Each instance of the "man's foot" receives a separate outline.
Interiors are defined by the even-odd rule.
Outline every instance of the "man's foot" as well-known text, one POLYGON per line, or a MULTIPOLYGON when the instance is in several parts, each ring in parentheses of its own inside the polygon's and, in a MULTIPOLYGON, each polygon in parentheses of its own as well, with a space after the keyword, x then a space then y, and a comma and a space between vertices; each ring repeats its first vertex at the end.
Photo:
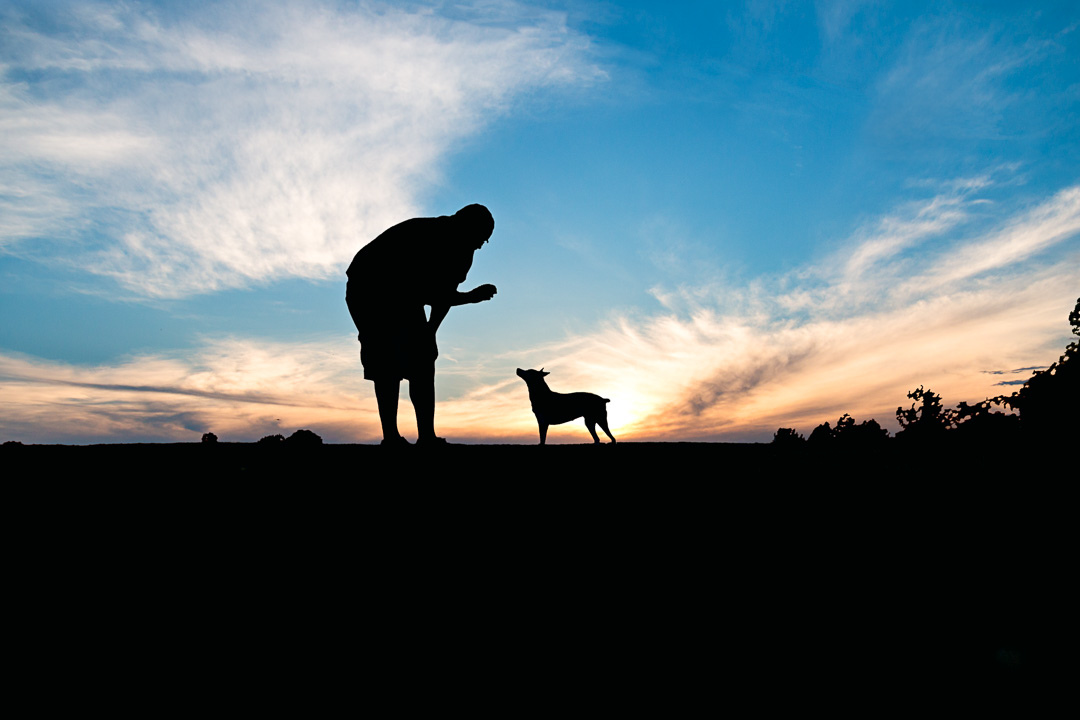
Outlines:
POLYGON ((401 448, 399 447, 408 447, 410 444, 405 438, 399 435, 399 436, 392 438, 387 438, 381 441, 381 446, 401 448))
POLYGON ((448 443, 446 439, 440 437, 433 436, 429 437, 421 437, 417 439, 416 444, 417 447, 437 447, 446 446, 448 443))

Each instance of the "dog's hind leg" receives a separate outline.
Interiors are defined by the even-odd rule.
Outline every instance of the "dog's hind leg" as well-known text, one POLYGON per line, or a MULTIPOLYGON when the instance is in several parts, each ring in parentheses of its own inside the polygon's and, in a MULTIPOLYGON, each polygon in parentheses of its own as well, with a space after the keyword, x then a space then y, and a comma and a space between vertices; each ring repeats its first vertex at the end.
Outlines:
MULTIPOLYGON (((606 411, 602 416, 598 418, 598 423, 603 430, 610 439, 612 444, 616 444, 616 440, 609 429, 607 420, 606 411)), ((595 438, 595 432, 594 435, 595 438)))
POLYGON ((591 418, 586 418, 585 421, 587 427, 594 440, 594 444, 599 444, 600 442, 599 438, 595 430, 596 419, 591 418))

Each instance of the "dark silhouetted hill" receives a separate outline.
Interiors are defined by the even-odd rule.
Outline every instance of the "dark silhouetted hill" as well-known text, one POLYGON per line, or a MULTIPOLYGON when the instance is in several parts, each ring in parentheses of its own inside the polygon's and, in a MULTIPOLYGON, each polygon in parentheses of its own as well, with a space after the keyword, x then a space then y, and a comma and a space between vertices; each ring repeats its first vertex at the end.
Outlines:
POLYGON ((290 446, 284 442, 81 446, 3 445, 9 508, 18 510, 15 589, 33 600, 39 646, 90 662, 78 649, 145 641, 170 648, 167 662, 197 663, 202 672, 236 670, 236 657, 250 658, 254 669, 270 658, 303 658, 299 672, 334 678, 352 670, 355 653, 376 658, 374 676, 392 687, 417 661, 455 687, 485 693, 492 682, 514 695, 556 682, 558 694, 587 682, 588 693, 638 699, 648 707, 695 706, 721 688, 791 703, 854 701, 853 686, 874 694, 873 707, 931 690, 966 702, 1028 700, 1064 682, 1071 555, 1071 486, 1052 473, 1055 462, 1026 447, 1001 447, 992 455, 883 442, 866 451, 840 441, 815 449, 808 444, 621 443, 612 445, 448 446, 429 453, 364 445, 290 446), (208 650, 224 642, 232 649, 224 656, 208 650), (483 675, 483 688, 461 682, 483 675))

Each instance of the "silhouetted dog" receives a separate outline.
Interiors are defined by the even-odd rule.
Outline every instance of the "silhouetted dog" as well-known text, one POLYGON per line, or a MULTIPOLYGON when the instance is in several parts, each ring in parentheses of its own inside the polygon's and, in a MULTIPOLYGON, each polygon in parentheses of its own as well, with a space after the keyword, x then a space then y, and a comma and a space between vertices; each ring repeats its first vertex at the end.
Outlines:
POLYGON ((547 385, 544 379, 549 373, 539 370, 523 370, 518 368, 516 372, 527 384, 532 410, 539 424, 540 444, 546 444, 546 436, 549 425, 565 423, 583 416, 586 425, 596 444, 600 442, 594 426, 598 423, 613 443, 617 442, 608 428, 606 409, 607 399, 591 393, 581 392, 565 394, 553 392, 547 385))

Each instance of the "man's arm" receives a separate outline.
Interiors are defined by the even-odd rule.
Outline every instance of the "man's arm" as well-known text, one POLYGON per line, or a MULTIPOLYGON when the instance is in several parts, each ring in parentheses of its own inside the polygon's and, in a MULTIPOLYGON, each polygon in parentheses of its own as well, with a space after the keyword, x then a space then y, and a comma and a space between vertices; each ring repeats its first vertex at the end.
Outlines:
POLYGON ((497 291, 495 285, 485 284, 464 293, 455 290, 444 301, 430 303, 431 307, 429 326, 433 332, 437 330, 451 307, 482 302, 491 299, 497 291))

